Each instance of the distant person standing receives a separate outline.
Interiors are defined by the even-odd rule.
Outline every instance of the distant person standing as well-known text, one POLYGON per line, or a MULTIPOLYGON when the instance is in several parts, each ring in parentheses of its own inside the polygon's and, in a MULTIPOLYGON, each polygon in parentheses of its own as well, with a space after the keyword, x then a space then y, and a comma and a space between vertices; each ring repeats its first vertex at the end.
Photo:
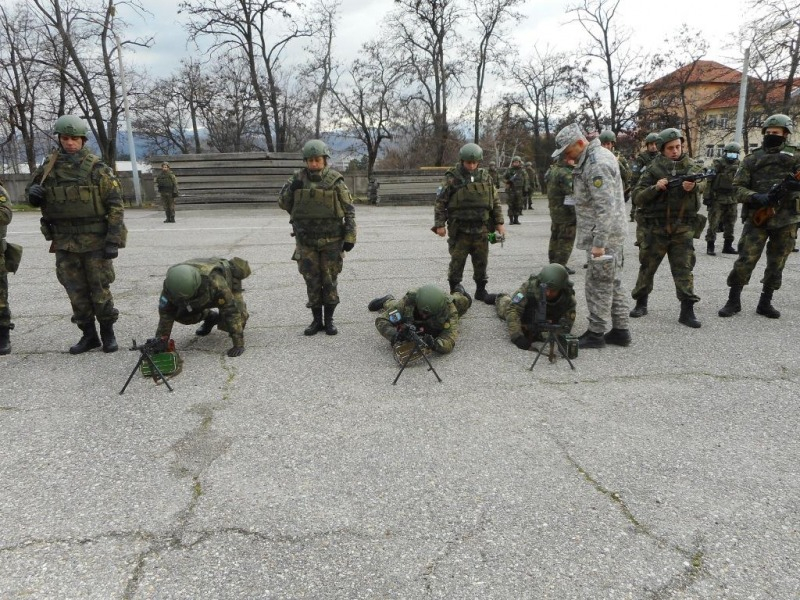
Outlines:
POLYGON ((715 256, 715 244, 718 226, 722 224, 724 244, 721 253, 730 254, 737 254, 737 250, 733 246, 735 221, 737 217, 738 207, 734 184, 734 177, 740 165, 739 156, 742 147, 737 143, 733 142, 726 144, 723 157, 715 159, 713 163, 713 169, 716 174, 713 179, 707 182, 703 195, 703 202, 708 208, 708 220, 706 236, 707 248, 707 255, 715 256))
POLYGON ((177 179, 168 162, 163 162, 161 166, 161 170, 156 178, 156 185, 159 192, 166 216, 164 223, 175 223, 175 209, 176 199, 179 195, 177 179))
POLYGON ((498 190, 500 187, 500 176, 498 171, 496 167, 496 161, 490 161, 487 171, 492 179, 494 187, 498 190))
POLYGON ((525 198, 529 185, 526 173, 519 156, 512 157, 511 165, 504 174, 504 179, 507 196, 509 222, 511 225, 520 224, 519 218, 524 207, 525 198))
POLYGON ((527 208, 531 210, 533 209, 532 202, 532 197, 534 190, 536 186, 536 172, 531 161, 527 161, 525 164, 525 169, 526 175, 528 179, 528 189, 525 195, 525 200, 527 204, 527 208))

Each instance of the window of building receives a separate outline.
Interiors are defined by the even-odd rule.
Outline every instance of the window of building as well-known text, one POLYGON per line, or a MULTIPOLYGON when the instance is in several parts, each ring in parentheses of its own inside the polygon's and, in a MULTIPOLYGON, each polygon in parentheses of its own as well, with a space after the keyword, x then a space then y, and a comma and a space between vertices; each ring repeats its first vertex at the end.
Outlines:
POLYGON ((712 145, 706 145, 706 150, 705 154, 706 158, 713 158, 714 156, 714 146, 712 145))
POLYGON ((719 117, 719 128, 724 129, 728 127, 729 118, 723 115, 719 117))

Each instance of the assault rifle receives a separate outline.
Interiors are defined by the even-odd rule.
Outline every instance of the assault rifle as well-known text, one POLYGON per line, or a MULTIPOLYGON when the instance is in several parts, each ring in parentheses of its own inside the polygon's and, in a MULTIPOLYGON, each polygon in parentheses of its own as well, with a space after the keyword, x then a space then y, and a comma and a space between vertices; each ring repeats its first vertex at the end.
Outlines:
POLYGON ((418 334, 416 326, 412 323, 405 323, 401 314, 398 310, 391 310, 388 315, 389 321, 397 327, 398 333, 398 341, 408 341, 413 342, 413 348, 406 356, 397 375, 392 383, 395 385, 412 357, 416 355, 422 357, 428 365, 428 371, 433 372, 439 382, 443 382, 429 360, 424 351, 426 349, 432 350, 418 334))
POLYGON ((673 189, 682 186, 683 182, 689 181, 696 182, 707 179, 710 179, 716 176, 716 172, 713 170, 709 170, 703 172, 672 177, 668 179, 667 189, 673 189))
POLYGON ((164 374, 157 364, 153 361, 153 356, 157 354, 174 351, 174 341, 160 338, 150 338, 143 344, 137 346, 136 339, 132 340, 132 347, 128 350, 133 351, 140 351, 140 356, 137 362, 119 394, 123 394, 134 375, 145 362, 149 365, 153 379, 157 382, 159 378, 166 386, 170 392, 174 391, 167 380, 164 374))
POLYGON ((800 170, 795 173, 788 175, 781 181, 773 185, 767 193, 767 204, 757 209, 752 216, 753 223, 757 226, 761 226, 775 215, 783 200, 790 192, 800 191, 800 170))
POLYGON ((539 284, 540 297, 534 311, 533 326, 533 331, 547 332, 547 336, 545 342, 541 345, 535 358, 529 369, 531 372, 546 348, 548 346, 548 358, 549 362, 554 363, 556 359, 555 349, 557 348, 560 353, 568 362, 572 370, 576 369, 563 342, 556 333, 564 328, 561 323, 552 323, 547 320, 546 309, 547 311, 547 302, 546 293, 549 287, 544 283, 539 284))

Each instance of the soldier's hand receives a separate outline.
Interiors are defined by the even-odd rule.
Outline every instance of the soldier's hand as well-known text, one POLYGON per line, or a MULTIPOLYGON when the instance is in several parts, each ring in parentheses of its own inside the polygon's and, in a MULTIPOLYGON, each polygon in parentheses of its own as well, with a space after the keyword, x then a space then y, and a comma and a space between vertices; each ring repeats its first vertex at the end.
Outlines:
POLYGON ((244 353, 245 349, 243 346, 234 346, 227 351, 227 356, 230 357, 236 357, 240 356, 244 353))
POLYGON ((525 335, 520 334, 512 338, 512 342, 521 350, 528 350, 530 346, 530 342, 525 335))
POLYGON ((29 187, 28 194, 28 200, 31 206, 38 207, 42 206, 45 202, 46 190, 42 185, 38 184, 33 184, 29 187))
POLYGON ((759 205, 767 205, 769 201, 769 197, 767 193, 755 193, 750 196, 751 203, 759 205))
POLYGON ((103 250, 103 259, 114 259, 118 257, 118 245, 113 243, 106 243, 103 250))
POLYGON ((446 228, 444 227, 438 227, 434 229, 434 231, 438 236, 443 237, 446 235, 446 228))
POLYGON ((425 334, 421 336, 422 343, 423 342, 428 348, 433 349, 435 345, 435 338, 430 334, 425 334))
POLYGON ((348 252, 352 250, 353 249, 355 244, 352 242, 344 242, 342 248, 344 252, 348 252))
POLYGON ((683 190, 687 192, 691 192, 695 187, 697 185, 696 182, 692 181, 683 181, 682 186, 683 190))
POLYGON ((666 190, 668 185, 668 179, 666 178, 662 178, 657 181, 655 185, 656 188, 662 191, 666 190))

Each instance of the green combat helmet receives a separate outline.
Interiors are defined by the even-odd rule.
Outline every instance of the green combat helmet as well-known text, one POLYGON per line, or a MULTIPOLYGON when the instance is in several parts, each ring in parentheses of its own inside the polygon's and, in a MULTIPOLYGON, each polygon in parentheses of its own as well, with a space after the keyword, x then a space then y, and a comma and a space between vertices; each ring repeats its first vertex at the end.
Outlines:
POLYGON ((616 143, 616 136, 613 131, 609 130, 604 130, 600 133, 599 138, 601 143, 616 143))
POLYGON ((652 132, 648 133, 645 139, 645 144, 656 143, 658 143, 659 139, 658 133, 652 132))
POLYGON ((75 115, 63 115, 57 119, 52 130, 55 134, 87 138, 88 133, 88 126, 81 118, 75 115))
POLYGON ((474 143, 467 143, 460 148, 459 155, 459 159, 462 161, 481 161, 483 158, 483 152, 481 147, 474 143))
POLYGON ((184 264, 180 264, 171 267, 168 269, 164 284, 166 289, 174 296, 185 299, 192 298, 200 287, 201 277, 199 270, 191 265, 184 264))
POLYGON ((496 167, 496 161, 490 161, 489 166, 492 167, 496 167))
POLYGON ((326 158, 330 158, 330 152, 328 146, 321 140, 313 139, 306 142, 302 149, 302 155, 304 160, 315 157, 321 156, 326 158))
POLYGON ((569 275, 565 267, 557 263, 553 263, 544 267, 540 272, 537 277, 540 284, 544 284, 550 289, 558 291, 561 291, 570 284, 569 279, 569 275))
POLYGON ((419 312, 423 314, 432 315, 438 314, 443 311, 447 303, 447 295, 440 289, 433 285, 425 285, 417 290, 416 299, 416 306, 419 312))
POLYGON ((511 163, 517 162, 521 163, 522 162, 520 157, 518 156, 513 156, 511 160, 511 163))
POLYGON ((664 146, 668 143, 672 141, 680 139, 681 143, 685 143, 685 139, 682 134, 681 131, 675 128, 668 128, 661 131, 658 135, 658 142, 657 142, 659 151, 663 150, 664 146))
POLYGON ((762 134, 766 134, 766 129, 772 127, 780 127, 786 130, 787 134, 793 134, 793 124, 791 118, 784 114, 775 114, 768 117, 765 120, 762 125, 762 134))
POLYGON ((741 151, 741 145, 735 142, 731 142, 726 144, 724 148, 724 153, 734 153, 739 154, 741 151))

